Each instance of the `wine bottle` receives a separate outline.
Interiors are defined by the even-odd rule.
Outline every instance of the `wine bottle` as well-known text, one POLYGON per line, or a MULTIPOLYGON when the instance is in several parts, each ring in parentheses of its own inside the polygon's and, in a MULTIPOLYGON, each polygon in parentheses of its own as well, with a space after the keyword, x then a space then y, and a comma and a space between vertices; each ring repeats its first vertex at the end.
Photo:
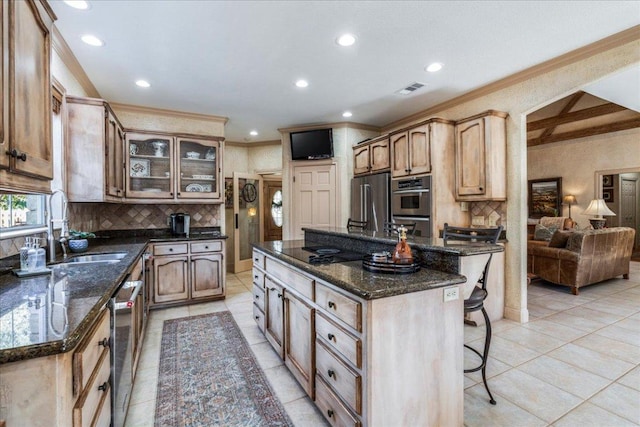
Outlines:
POLYGON ((406 241, 406 234, 407 230, 405 226, 400 226, 398 229, 399 240, 396 246, 392 256, 392 261, 397 264, 411 264, 413 260, 412 252, 410 247, 406 241))

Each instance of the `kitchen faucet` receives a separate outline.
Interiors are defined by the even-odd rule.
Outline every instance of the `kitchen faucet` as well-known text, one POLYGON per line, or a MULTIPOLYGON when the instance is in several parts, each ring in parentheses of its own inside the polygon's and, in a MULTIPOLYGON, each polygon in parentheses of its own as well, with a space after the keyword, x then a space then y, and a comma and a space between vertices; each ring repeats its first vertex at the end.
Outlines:
POLYGON ((68 224, 68 198, 62 189, 56 189, 51 193, 47 199, 47 204, 46 208, 47 214, 47 237, 49 252, 49 261, 54 262, 56 257, 54 232, 53 228, 54 222, 61 222, 62 224, 59 241, 61 245, 63 253, 63 258, 66 259, 67 255, 65 244, 68 240, 69 235, 68 224), (61 194, 63 203, 63 215, 62 219, 53 219, 52 206, 52 200, 55 194, 61 194))

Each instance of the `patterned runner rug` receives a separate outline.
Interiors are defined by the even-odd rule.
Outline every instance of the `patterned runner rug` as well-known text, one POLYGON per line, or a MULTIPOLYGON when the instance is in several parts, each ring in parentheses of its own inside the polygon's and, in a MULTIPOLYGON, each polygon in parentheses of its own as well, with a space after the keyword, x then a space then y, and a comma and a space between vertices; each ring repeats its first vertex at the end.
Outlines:
POLYGON ((208 426, 293 426, 280 402, 274 395, 249 346, 229 311, 219 312, 165 321, 162 335, 155 422, 156 427, 208 426))

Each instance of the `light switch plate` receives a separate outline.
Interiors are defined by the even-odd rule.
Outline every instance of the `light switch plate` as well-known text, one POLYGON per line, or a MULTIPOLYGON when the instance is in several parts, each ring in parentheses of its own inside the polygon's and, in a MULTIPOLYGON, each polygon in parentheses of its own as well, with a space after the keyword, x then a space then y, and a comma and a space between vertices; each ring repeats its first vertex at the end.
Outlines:
POLYGON ((472 216, 472 225, 477 226, 484 226, 485 224, 485 220, 484 216, 472 216))

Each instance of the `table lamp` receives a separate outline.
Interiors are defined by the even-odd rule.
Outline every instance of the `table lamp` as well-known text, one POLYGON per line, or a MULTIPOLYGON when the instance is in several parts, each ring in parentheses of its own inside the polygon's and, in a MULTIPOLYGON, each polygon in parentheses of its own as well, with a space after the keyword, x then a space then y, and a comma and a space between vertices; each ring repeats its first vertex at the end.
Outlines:
POLYGON ((564 195, 562 202, 567 205, 569 206, 569 219, 571 219, 571 205, 573 204, 577 204, 577 201, 575 196, 573 195, 566 195, 565 197, 564 195))
POLYGON ((590 219, 593 229, 599 229, 604 228, 606 220, 602 215, 611 216, 616 216, 616 214, 607 207, 604 199, 593 199, 590 203, 586 210, 583 213, 583 215, 594 215, 597 217, 590 219))

